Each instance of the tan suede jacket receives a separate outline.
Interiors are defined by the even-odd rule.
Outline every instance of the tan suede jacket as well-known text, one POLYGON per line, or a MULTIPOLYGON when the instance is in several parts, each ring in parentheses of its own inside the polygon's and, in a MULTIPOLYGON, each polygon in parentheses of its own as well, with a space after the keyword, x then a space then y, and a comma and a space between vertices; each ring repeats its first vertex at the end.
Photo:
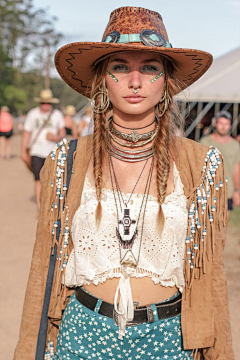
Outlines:
MULTIPOLYGON (((183 138, 174 138, 170 144, 170 153, 179 171, 185 194, 188 199, 189 218, 185 262, 185 277, 186 285, 182 299, 182 306, 181 321, 184 349, 193 349, 194 359, 221 360, 235 360, 232 349, 226 281, 223 266, 223 251, 225 240, 226 211, 226 190, 224 169, 221 155, 207 154, 208 148, 193 141, 183 138), (187 252, 189 245, 195 253, 195 258, 189 262, 189 256, 187 252), (194 205, 198 211, 198 220, 192 219, 191 215, 194 205), (210 176, 212 174, 210 190, 206 185, 206 178, 210 176), (212 214, 213 218, 209 220, 208 212, 212 214)), ((55 241, 52 232, 55 210, 51 212, 51 205, 58 196, 55 191, 58 149, 56 153, 56 161, 48 156, 41 174, 41 205, 37 230, 37 234, 24 304, 19 341, 15 351, 14 360, 34 360, 46 282, 51 249, 55 241), (51 181, 55 184, 51 188, 51 181)), ((78 141, 78 145, 74 157, 73 172, 67 197, 67 209, 62 216, 62 220, 68 218, 68 225, 70 229, 73 217, 80 204, 85 176, 92 153, 92 137, 88 136, 78 141)), ((59 273, 59 266, 56 266, 49 310, 49 338, 56 345, 56 338, 63 311, 73 290, 67 289, 61 284, 61 277, 59 273)), ((68 247, 68 254, 73 247, 71 235, 68 247)), ((66 175, 63 170, 63 184, 66 175)))

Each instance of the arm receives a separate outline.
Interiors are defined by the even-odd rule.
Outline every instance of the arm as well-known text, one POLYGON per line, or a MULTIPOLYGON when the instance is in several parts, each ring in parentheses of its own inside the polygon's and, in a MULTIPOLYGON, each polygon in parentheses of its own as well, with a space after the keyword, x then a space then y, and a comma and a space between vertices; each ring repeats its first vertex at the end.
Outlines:
POLYGON ((31 132, 24 130, 22 138, 21 149, 21 158, 25 163, 28 159, 27 154, 27 147, 30 139, 31 133, 31 132))
POLYGON ((234 189, 235 189, 233 197, 233 202, 235 206, 239 206, 240 204, 240 191, 239 193, 240 187, 240 163, 236 163, 234 166, 233 181, 234 179, 234 189))
POLYGON ((60 128, 58 132, 58 135, 55 135, 51 133, 48 133, 46 136, 47 140, 56 142, 56 143, 61 141, 66 135, 66 131, 65 128, 60 128))
POLYGON ((74 139, 77 139, 78 137, 77 127, 74 121, 73 120, 72 130, 72 134, 74 139))
MULTIPOLYGON (((212 286, 213 302, 214 334, 214 343, 212 347, 204 350, 204 354, 207 359, 234 360, 234 356, 232 348, 231 330, 230 323, 230 318, 228 304, 227 282, 224 268, 223 255, 226 237, 226 217, 225 217, 227 210, 227 187, 225 182, 224 182, 221 195, 219 196, 219 208, 217 209, 216 216, 220 220, 215 223, 213 237, 214 245, 212 253, 212 286), (222 201, 220 203, 220 197, 222 201)), ((218 170, 221 175, 221 179, 225 178, 224 166, 221 164, 218 170)), ((222 163, 222 156, 221 161, 222 163)))
POLYGON ((53 167, 53 162, 48 156, 40 175, 41 182, 40 209, 36 240, 35 243, 28 282, 25 296, 19 339, 14 356, 14 360, 34 360, 35 356, 40 320, 41 316, 43 299, 44 295, 47 269, 47 261, 49 258, 49 244, 51 244, 51 238, 49 228, 49 212, 51 200, 51 188, 49 184, 53 167))
POLYGON ((78 136, 80 136, 83 129, 86 125, 86 124, 84 120, 81 120, 79 124, 77 132, 78 132, 78 136))

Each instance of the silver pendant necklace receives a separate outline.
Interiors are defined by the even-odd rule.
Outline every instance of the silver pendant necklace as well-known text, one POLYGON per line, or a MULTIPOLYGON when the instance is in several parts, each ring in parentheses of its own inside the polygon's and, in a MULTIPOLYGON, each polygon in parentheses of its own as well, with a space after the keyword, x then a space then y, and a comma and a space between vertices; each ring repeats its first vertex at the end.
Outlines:
POLYGON ((114 173, 113 174, 114 178, 118 196, 119 197, 119 201, 120 213, 118 217, 118 226, 116 229, 116 234, 118 239, 120 243, 123 248, 127 248, 131 247, 133 242, 136 237, 138 232, 137 227, 138 222, 133 214, 133 212, 129 205, 130 200, 137 185, 147 164, 148 160, 146 160, 144 165, 137 180, 129 197, 127 200, 124 200, 123 195, 119 186, 114 168, 111 156, 110 157, 110 167, 111 165, 110 174, 114 173))
POLYGON ((121 268, 122 273, 127 276, 131 275, 137 266, 139 261, 143 232, 144 223, 146 208, 150 187, 152 176, 154 164, 154 158, 152 159, 152 163, 149 172, 144 193, 137 220, 132 215, 131 210, 129 206, 129 202, 146 165, 147 161, 146 162, 132 191, 128 200, 124 202, 122 194, 117 180, 112 161, 111 156, 109 156, 109 164, 112 189, 114 196, 117 214, 118 224, 116 228, 116 232, 119 243, 120 260, 121 268), (137 258, 133 253, 132 248, 134 241, 138 234, 138 223, 143 209, 142 225, 138 253, 137 258), (113 181, 113 176, 114 178, 115 184, 117 191, 119 206, 121 210, 121 215, 119 216, 118 206, 117 202, 117 198, 114 190, 113 181), (123 202, 123 206, 121 206, 121 201, 123 202))

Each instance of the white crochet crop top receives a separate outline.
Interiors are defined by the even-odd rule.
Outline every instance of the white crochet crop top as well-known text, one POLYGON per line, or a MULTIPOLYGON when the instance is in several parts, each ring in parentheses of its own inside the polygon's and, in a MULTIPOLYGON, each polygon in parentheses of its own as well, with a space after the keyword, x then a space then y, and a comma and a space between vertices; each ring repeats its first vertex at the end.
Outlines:
MULTIPOLYGON (((183 191, 183 187, 178 170, 174 164, 173 172, 174 178, 174 191, 166 197, 162 207, 165 218, 165 223, 161 238, 156 224, 159 205, 156 197, 149 195, 146 208, 142 238, 138 235, 133 244, 132 249, 135 258, 139 258, 138 265, 134 270, 130 269, 129 277, 121 273, 119 243, 116 233, 117 216, 113 190, 107 189, 102 189, 102 218, 98 230, 95 221, 95 213, 97 202, 95 187, 91 185, 86 174, 80 205, 74 216, 71 229, 74 248, 70 254, 63 280, 66 286, 71 287, 102 283, 111 278, 120 278, 115 296, 114 307, 119 316, 119 336, 121 340, 125 333, 126 322, 132 320, 134 312, 132 295, 130 283, 130 277, 150 277, 155 284, 159 283, 164 286, 176 286, 182 292, 184 288, 184 254, 188 212, 187 207, 187 199, 183 191), (118 295, 120 300, 117 304, 118 295)), ((143 198, 143 194, 133 194, 130 201, 131 208, 138 214, 143 198)), ((140 230, 142 219, 140 217, 138 226, 140 230)), ((123 194, 126 199, 131 194, 123 194)))
MULTIPOLYGON (((116 226, 117 222, 116 207, 112 190, 108 189, 103 189, 102 194, 102 221, 97 231, 95 220, 95 210, 97 205, 97 201, 95 187, 90 184, 87 176, 86 176, 82 193, 81 204, 74 216, 72 224, 72 238, 74 247, 69 257, 65 274, 65 284, 70 287, 80 286, 92 283, 96 284, 105 282, 107 278, 121 277, 119 246, 118 240, 116 234, 116 226)), ((187 223, 187 200, 183 191, 183 187, 178 170, 174 164, 173 174, 174 176, 174 191, 166 197, 162 206, 165 218, 165 224, 161 239, 156 226, 156 221, 158 210, 158 204, 157 199, 149 194, 146 210, 141 248, 138 266, 134 275, 136 277, 142 277, 147 276, 151 278, 155 284, 160 283, 164 286, 177 286, 182 293, 184 286, 184 253, 185 245, 184 240, 186 235, 187 223)), ((132 205, 138 209, 141 204, 143 195, 139 194, 133 194, 130 201, 132 205)), ((133 243, 133 252, 138 250, 138 246, 139 236, 133 243)), ((138 226, 141 228, 141 218, 138 226)))

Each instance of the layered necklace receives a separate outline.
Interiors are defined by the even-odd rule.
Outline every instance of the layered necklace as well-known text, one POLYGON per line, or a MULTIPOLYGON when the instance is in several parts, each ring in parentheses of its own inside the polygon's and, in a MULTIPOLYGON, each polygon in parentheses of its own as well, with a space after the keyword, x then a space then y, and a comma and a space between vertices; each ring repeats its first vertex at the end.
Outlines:
POLYGON ((124 199, 123 195, 120 188, 116 175, 111 155, 109 155, 109 166, 112 189, 114 196, 117 214, 117 220, 116 235, 119 241, 120 260, 121 268, 122 273, 129 276, 132 271, 134 271, 138 264, 140 255, 140 251, 142 240, 143 231, 146 208, 149 192, 152 176, 154 165, 154 158, 152 158, 152 162, 147 179, 143 196, 139 211, 138 216, 136 216, 131 208, 130 203, 133 193, 139 181, 148 162, 147 158, 145 162, 140 174, 132 191, 128 199, 124 199), (132 248, 135 240, 138 234, 138 226, 141 215, 142 215, 142 222, 140 238, 138 251, 137 255, 133 253, 132 248))
POLYGON ((110 155, 120 160, 128 162, 144 161, 152 157, 154 153, 154 148, 152 143, 156 136, 158 131, 158 120, 156 116, 154 121, 150 124, 141 128, 130 128, 124 127, 116 123, 111 115, 109 119, 109 123, 108 130, 109 138, 108 151, 110 155), (154 130, 141 134, 139 134, 137 130, 141 130, 148 127, 154 124, 156 125, 154 130), (113 125, 113 123, 119 127, 124 129, 131 130, 131 133, 125 133, 116 129, 113 125), (150 144, 150 146, 140 150, 138 148, 145 146, 145 145, 150 144), (128 150, 123 148, 125 148, 129 148, 132 150, 128 150), (120 145, 121 147, 117 146, 120 145))

